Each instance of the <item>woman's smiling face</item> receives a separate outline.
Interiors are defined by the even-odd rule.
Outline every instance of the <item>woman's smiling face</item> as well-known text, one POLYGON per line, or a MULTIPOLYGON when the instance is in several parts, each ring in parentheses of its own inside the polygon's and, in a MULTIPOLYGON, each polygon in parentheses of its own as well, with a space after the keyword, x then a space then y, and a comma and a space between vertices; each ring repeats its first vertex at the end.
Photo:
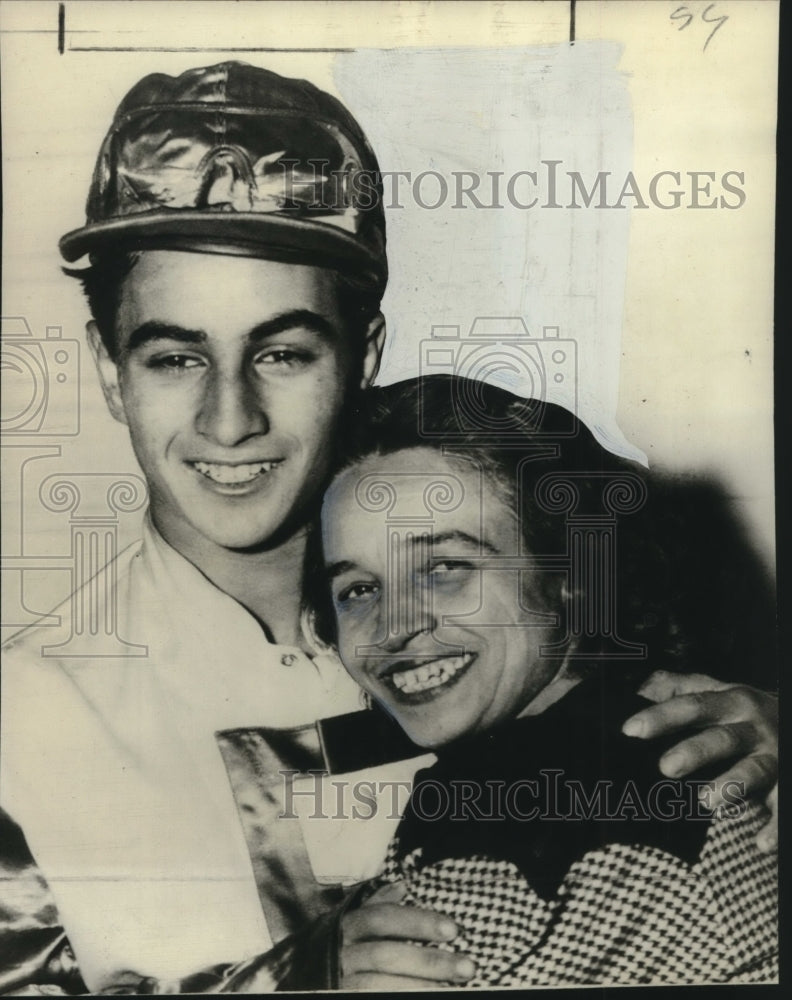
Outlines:
POLYGON ((323 541, 335 612, 340 656, 353 678, 393 715, 416 744, 428 747, 440 746, 518 715, 549 683, 559 670, 559 660, 541 655, 556 619, 526 595, 535 594, 535 570, 515 568, 515 558, 521 555, 519 522, 493 485, 468 461, 446 457, 433 448, 415 448, 368 458, 339 474, 326 495, 322 514, 323 541))

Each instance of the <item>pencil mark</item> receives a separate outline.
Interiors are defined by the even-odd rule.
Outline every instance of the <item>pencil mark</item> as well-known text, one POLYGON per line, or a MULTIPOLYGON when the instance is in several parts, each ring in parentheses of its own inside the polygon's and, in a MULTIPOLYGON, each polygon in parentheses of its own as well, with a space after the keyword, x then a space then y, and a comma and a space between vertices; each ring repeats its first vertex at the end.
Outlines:
POLYGON ((717 31, 728 19, 728 15, 723 15, 719 17, 708 18, 707 15, 717 4, 712 3, 703 11, 701 16, 703 21, 708 24, 714 23, 716 25, 708 37, 705 43, 702 51, 706 51, 707 47, 717 31))
POLYGON ((670 15, 670 20, 680 20, 686 17, 687 19, 684 24, 680 25, 677 30, 681 31, 688 27, 695 17, 686 6, 680 6, 673 11, 670 15))
MULTIPOLYGON (((716 7, 716 3, 712 2, 700 14, 701 19, 706 25, 714 24, 715 26, 708 36, 701 51, 705 52, 708 46, 715 34, 729 18, 728 15, 712 16, 708 16, 712 10, 716 7)), ((695 13, 686 5, 681 5, 674 10, 669 16, 672 21, 680 21, 684 20, 684 22, 678 26, 677 30, 681 31, 688 27, 696 18, 695 13)))

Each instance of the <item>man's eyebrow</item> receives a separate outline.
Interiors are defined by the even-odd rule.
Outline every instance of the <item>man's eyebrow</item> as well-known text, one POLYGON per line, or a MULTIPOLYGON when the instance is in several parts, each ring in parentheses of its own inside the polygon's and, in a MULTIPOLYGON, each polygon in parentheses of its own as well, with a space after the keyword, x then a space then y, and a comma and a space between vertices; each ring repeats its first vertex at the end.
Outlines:
MULTIPOLYGON (((255 345, 271 337, 290 329, 303 328, 311 330, 326 340, 337 339, 337 332, 332 323, 320 314, 308 309, 295 309, 280 314, 254 327, 248 334, 247 340, 255 345)), ((131 332, 124 350, 129 353, 147 343, 159 340, 170 340, 185 344, 203 344, 209 339, 206 331, 190 329, 160 321, 153 320, 144 323, 131 332)))
POLYGON ((337 330, 327 318, 320 314, 308 309, 294 309, 280 314, 254 327, 248 335, 248 340, 254 343, 260 342, 285 331, 300 328, 308 329, 326 340, 335 340, 338 336, 337 330))
POLYGON ((184 328, 177 325, 156 321, 148 321, 132 331, 125 346, 125 352, 129 353, 149 342, 160 340, 170 340, 188 344, 200 344, 206 342, 207 334, 203 331, 184 328))

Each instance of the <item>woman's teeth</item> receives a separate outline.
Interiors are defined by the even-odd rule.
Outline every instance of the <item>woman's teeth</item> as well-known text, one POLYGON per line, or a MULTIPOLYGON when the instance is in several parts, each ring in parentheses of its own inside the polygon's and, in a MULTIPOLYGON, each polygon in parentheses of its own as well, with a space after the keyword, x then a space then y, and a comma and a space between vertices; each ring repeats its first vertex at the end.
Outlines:
POLYGON ((470 663, 471 659, 470 655, 448 658, 430 662, 411 669, 398 671, 387 676, 386 680, 400 692, 406 694, 418 693, 444 684, 470 663))
POLYGON ((272 470, 279 463, 276 461, 268 461, 255 463, 234 465, 197 462, 193 463, 196 470, 203 475, 219 484, 230 485, 241 484, 251 481, 261 474, 272 470))

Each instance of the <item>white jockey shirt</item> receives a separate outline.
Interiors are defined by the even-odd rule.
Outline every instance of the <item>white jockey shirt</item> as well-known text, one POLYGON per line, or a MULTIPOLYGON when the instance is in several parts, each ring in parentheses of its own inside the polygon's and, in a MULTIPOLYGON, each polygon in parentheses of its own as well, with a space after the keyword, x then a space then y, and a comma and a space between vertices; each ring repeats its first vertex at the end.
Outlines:
MULTIPOLYGON (((291 728, 362 708, 361 692, 332 653, 318 648, 315 655, 269 642, 256 619, 167 544, 147 520, 142 541, 128 548, 90 584, 99 598, 99 621, 117 621, 116 632, 136 655, 106 656, 100 632, 86 630, 79 656, 59 656, 52 628, 32 627, 10 641, 3 657, 1 796, 3 806, 25 831, 32 853, 49 882, 87 984, 93 989, 124 968, 161 979, 181 977, 213 963, 239 960, 267 949, 271 944, 235 803, 215 733, 239 727, 291 728)), ((383 856, 395 819, 377 832, 372 824, 343 841, 337 822, 328 829, 324 848, 320 823, 305 839, 349 877, 370 878, 383 856)), ((69 602, 55 612, 70 621, 69 602)))

